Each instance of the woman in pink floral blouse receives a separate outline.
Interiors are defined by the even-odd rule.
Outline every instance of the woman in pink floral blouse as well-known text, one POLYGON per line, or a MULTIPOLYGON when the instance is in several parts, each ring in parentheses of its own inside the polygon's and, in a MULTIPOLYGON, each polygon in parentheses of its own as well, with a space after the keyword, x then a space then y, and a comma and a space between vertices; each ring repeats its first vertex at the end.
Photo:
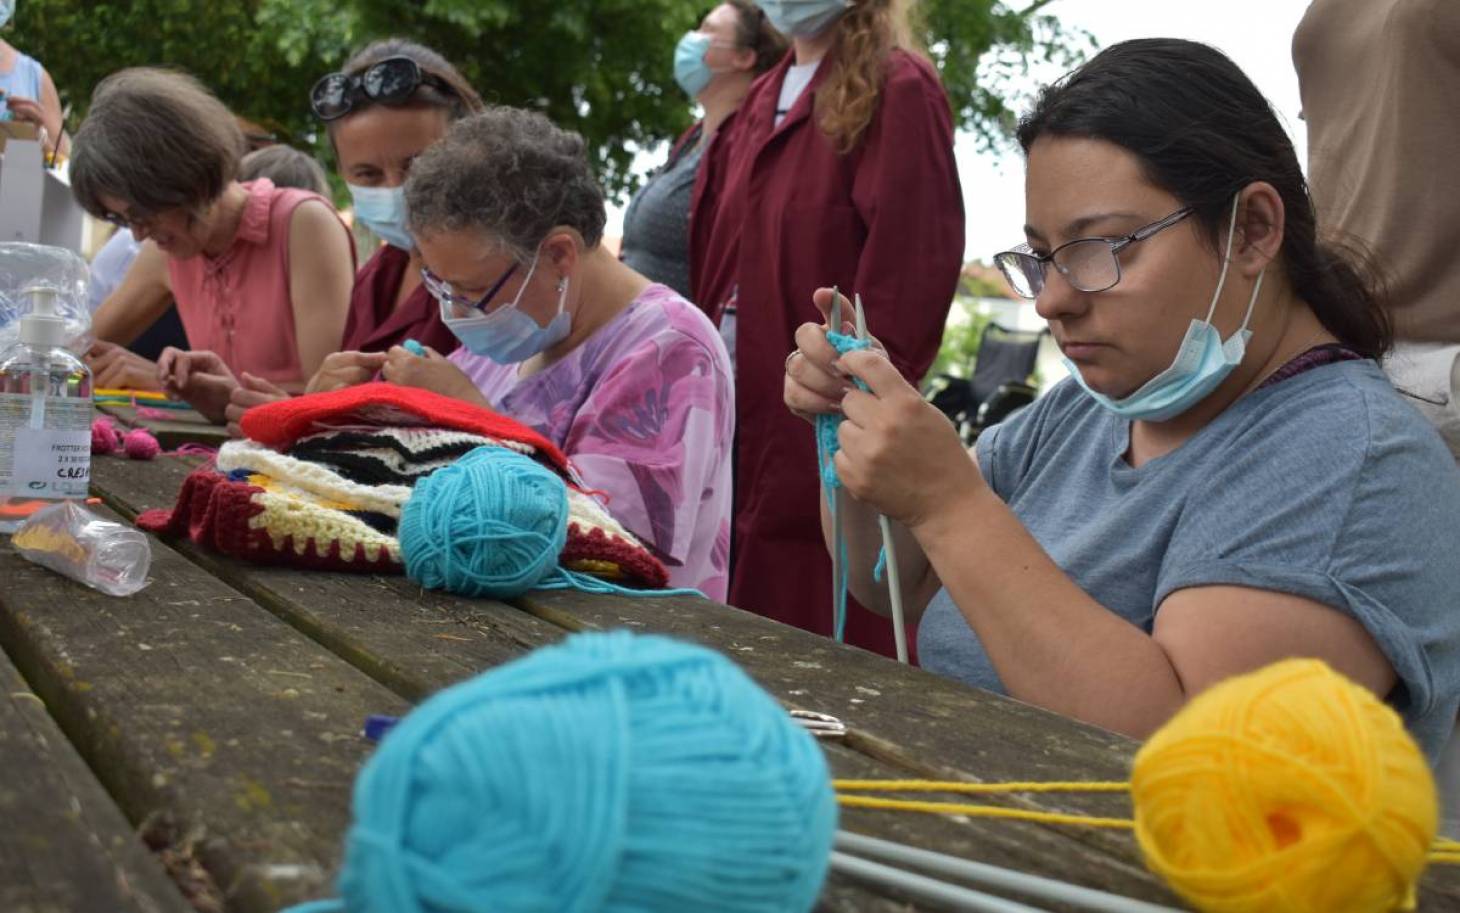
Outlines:
POLYGON ((540 431, 565 451, 589 486, 605 493, 609 511, 654 550, 669 568, 671 582, 722 600, 727 592, 734 403, 730 364, 721 337, 701 311, 666 286, 654 284, 617 260, 599 244, 605 220, 603 196, 591 173, 581 136, 557 128, 539 114, 499 106, 460 122, 414 163, 406 188, 410 227, 425 263, 424 281, 440 303, 443 320, 463 345, 448 359, 427 348, 424 355, 394 347, 383 370, 385 379, 485 404, 540 431))

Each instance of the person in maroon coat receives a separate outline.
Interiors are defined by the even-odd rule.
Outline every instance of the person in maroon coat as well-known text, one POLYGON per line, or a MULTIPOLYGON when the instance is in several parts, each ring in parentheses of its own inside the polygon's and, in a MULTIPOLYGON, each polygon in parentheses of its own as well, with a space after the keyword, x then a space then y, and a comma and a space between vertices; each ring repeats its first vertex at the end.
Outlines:
MULTIPOLYGON (((902 374, 916 384, 934 361, 960 272, 964 247, 964 211, 954 158, 952 113, 937 72, 918 50, 908 19, 913 0, 829 0, 791 3, 760 0, 770 22, 793 39, 793 48, 779 66, 756 81, 743 105, 717 137, 699 174, 691 225, 693 299, 718 323, 731 351, 737 378, 736 504, 729 603, 818 633, 832 632, 831 567, 820 531, 816 450, 811 430, 782 406, 783 366, 799 323, 822 318, 812 298, 815 289, 833 285, 863 298, 870 330, 881 342, 902 374)), ((847 641, 891 655, 892 635, 888 622, 852 605, 846 629, 847 641)))

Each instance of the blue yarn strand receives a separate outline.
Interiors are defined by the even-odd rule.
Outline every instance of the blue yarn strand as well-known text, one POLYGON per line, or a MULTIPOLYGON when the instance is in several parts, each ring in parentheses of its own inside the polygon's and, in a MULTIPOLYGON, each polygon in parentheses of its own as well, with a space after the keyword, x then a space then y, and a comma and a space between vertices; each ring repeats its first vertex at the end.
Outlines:
MULTIPOLYGON (((841 518, 836 508, 835 492, 842 484, 836 472, 834 458, 839 449, 838 430, 844 418, 841 414, 816 416, 815 428, 821 484, 829 506, 834 530, 840 528, 841 518)), ((848 558, 844 538, 842 538, 839 558, 842 576, 834 602, 834 637, 839 642, 844 642, 846 615, 846 596, 848 585, 848 558)), ((827 339, 840 354, 868 349, 871 342, 828 330, 827 339)), ((885 572, 886 562, 885 551, 880 550, 873 578, 880 583, 885 572)), ((865 391, 869 387, 858 378, 855 386, 865 391)))

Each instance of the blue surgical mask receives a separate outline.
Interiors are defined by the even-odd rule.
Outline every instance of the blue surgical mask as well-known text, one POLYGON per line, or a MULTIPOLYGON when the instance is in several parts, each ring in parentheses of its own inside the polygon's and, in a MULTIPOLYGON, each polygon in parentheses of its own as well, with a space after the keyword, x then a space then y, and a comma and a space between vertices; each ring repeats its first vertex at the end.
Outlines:
POLYGON ((567 337, 571 328, 571 317, 564 309, 570 280, 565 277, 559 282, 559 297, 557 313, 547 326, 541 326, 529 315, 520 310, 520 301, 535 272, 535 260, 521 287, 511 303, 490 313, 464 318, 453 317, 450 305, 440 301, 441 316, 444 324, 470 352, 504 365, 517 364, 549 348, 567 337))
POLYGON ((393 246, 409 252, 415 243, 407 229, 406 205, 403 187, 365 187, 347 184, 352 197, 356 217, 372 232, 393 246))
POLYGON ((1258 276, 1241 327, 1224 342, 1211 322, 1230 267, 1238 200, 1234 201, 1222 270, 1206 320, 1192 320, 1171 365, 1126 397, 1114 399, 1090 388, 1073 362, 1066 358, 1063 363, 1083 389, 1103 407, 1123 419, 1163 423, 1185 412, 1208 396, 1243 359, 1251 334, 1247 327, 1265 275, 1265 269, 1258 276))
POLYGON ((758 0, 758 4, 772 25, 779 31, 792 37, 809 38, 819 34, 835 22, 853 5, 851 0, 758 0))
POLYGON ((677 84, 692 98, 697 97, 711 82, 713 74, 704 59, 713 42, 711 36, 700 32, 691 31, 686 33, 677 44, 674 59, 674 74, 677 84))
POLYGON ((4 28, 8 24, 12 17, 15 9, 15 0, 0 0, 0 28, 4 28))

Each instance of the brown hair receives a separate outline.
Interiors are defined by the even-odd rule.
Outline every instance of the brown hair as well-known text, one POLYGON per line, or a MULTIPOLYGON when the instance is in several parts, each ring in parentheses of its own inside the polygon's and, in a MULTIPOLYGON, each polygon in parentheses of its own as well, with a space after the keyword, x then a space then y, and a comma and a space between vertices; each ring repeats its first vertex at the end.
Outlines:
POLYGON ((264 147, 244 156, 240 164, 239 179, 245 182, 266 177, 277 186, 304 189, 326 197, 330 194, 327 179, 323 169, 313 157, 288 145, 278 144, 264 147))
POLYGON ((914 27, 914 8, 918 0, 858 0, 835 26, 838 30, 838 49, 833 69, 817 90, 816 105, 819 126, 839 153, 846 154, 854 148, 874 117, 880 101, 887 60, 893 49, 900 49, 925 57, 914 27))
POLYGON ((97 217, 106 215, 101 195, 115 196, 146 215, 179 208, 195 211, 214 202, 237 177, 239 161, 246 150, 244 137, 232 113, 195 78, 179 72, 150 68, 131 68, 104 78, 94 91, 88 115, 76 135, 70 172, 73 193, 82 207, 97 217))
MULTIPOLYGON (((453 65, 437 52, 421 44, 397 37, 372 42, 350 58, 341 71, 348 76, 361 74, 372 66, 392 57, 404 57, 414 61, 421 70, 438 78, 448 86, 450 91, 445 92, 431 85, 421 84, 404 104, 408 106, 423 106, 445 109, 453 122, 485 110, 485 106, 479 94, 453 65)), ((363 104, 354 110, 362 110, 363 104)))
POLYGON ((763 10, 752 0, 724 0, 737 12, 736 43, 738 47, 753 51, 756 55, 754 70, 756 75, 763 74, 776 65, 784 56, 789 46, 786 38, 771 25, 763 10))

